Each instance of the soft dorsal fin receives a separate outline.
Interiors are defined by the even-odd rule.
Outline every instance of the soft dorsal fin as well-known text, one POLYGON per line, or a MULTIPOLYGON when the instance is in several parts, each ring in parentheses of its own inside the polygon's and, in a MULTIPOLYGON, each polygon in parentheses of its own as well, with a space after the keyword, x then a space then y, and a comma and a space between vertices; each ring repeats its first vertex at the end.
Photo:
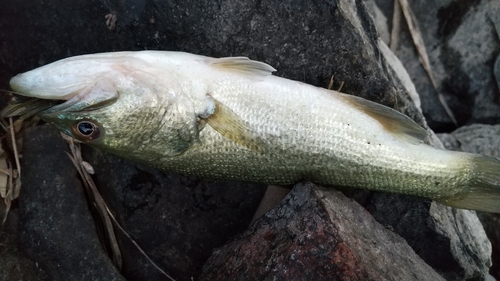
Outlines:
POLYGON ((247 123, 234 113, 231 109, 214 99, 213 100, 215 107, 214 113, 204 119, 208 125, 209 125, 216 131, 223 136, 239 145, 247 148, 256 152, 261 152, 262 146, 256 137, 255 137, 247 123))
POLYGON ((242 74, 250 78, 255 78, 262 79, 267 76, 272 75, 272 72, 277 71, 273 67, 265 63, 248 59, 247 57, 227 57, 223 58, 210 58, 210 64, 214 67, 221 70, 235 72, 242 74))
POLYGON ((397 137, 416 144, 422 143, 428 132, 407 116, 391 108, 356 96, 339 93, 341 98, 348 103, 375 119, 388 131, 397 137))

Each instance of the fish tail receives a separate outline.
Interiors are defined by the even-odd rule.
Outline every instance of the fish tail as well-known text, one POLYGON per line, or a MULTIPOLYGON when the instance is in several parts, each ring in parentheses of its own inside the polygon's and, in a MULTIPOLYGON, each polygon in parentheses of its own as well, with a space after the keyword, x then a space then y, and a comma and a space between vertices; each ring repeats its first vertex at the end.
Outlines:
POLYGON ((474 155, 471 160, 472 173, 472 177, 466 190, 458 196, 435 201, 454 207, 496 213, 500 213, 500 160, 492 157, 474 155))

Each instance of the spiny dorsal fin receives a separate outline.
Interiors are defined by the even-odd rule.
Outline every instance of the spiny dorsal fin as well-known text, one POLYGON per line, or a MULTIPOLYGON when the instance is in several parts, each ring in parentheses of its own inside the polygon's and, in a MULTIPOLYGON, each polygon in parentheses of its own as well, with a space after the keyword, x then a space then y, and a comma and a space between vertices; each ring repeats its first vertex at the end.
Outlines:
POLYGON ((343 100, 375 119, 388 131, 397 137, 416 144, 421 143, 427 135, 427 131, 405 115, 391 108, 359 97, 345 94, 339 94, 343 100))
POLYGON ((247 57, 227 57, 223 58, 216 58, 210 59, 210 64, 218 69, 228 71, 236 72, 244 75, 250 78, 256 78, 261 79, 272 74, 272 72, 277 71, 273 67, 265 63, 248 59, 247 57))
POLYGON ((216 131, 226 138, 244 147, 257 152, 261 151, 262 146, 258 142, 247 123, 238 116, 232 110, 216 100, 212 99, 215 104, 215 109, 212 115, 205 119, 207 124, 208 124, 216 131))

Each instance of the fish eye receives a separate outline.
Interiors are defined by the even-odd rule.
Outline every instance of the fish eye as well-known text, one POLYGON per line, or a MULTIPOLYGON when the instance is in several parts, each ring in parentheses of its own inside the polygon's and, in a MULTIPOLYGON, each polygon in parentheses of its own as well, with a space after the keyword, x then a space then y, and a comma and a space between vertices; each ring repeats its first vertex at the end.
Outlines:
POLYGON ((81 121, 75 124, 74 124, 72 129, 74 134, 80 139, 83 141, 91 141, 96 139, 99 138, 100 134, 100 130, 98 126, 94 123, 90 121, 84 120, 86 121, 81 121))

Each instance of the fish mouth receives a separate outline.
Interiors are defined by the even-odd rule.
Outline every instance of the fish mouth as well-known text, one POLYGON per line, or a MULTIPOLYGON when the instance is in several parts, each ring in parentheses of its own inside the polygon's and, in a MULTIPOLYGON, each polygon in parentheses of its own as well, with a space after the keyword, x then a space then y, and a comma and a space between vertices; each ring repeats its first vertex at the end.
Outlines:
POLYGON ((3 92, 10 94, 12 97, 9 102, 7 106, 0 111, 0 115, 2 118, 17 117, 21 119, 26 119, 30 117, 48 110, 64 103, 68 101, 64 100, 58 100, 42 99, 30 97, 23 96, 22 94, 16 92, 1 90, 3 92))
POLYGON ((1 90, 0 92, 6 92, 12 95, 12 97, 8 105, 0 111, 0 117, 6 118, 11 117, 18 117, 21 119, 26 119, 34 115, 39 115, 41 116, 56 113, 81 112, 95 110, 111 105, 118 99, 118 95, 116 91, 93 93, 88 90, 74 93, 65 97, 65 99, 44 99, 27 96, 17 92, 1 90))

